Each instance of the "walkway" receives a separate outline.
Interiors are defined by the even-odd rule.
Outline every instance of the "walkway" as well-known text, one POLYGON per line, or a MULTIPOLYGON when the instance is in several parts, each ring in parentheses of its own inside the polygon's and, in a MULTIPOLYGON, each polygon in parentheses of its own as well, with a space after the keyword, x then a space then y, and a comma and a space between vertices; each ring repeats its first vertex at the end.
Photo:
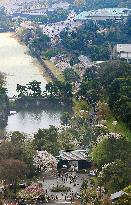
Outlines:
MULTIPOLYGON (((70 202, 72 198, 72 201, 78 197, 78 193, 80 193, 80 190, 83 180, 88 180, 88 185, 90 188, 90 182, 88 174, 81 174, 73 172, 74 173, 68 173, 68 178, 65 177, 65 176, 58 178, 53 178, 53 177, 49 179, 44 179, 44 182, 42 182, 44 190, 47 192, 47 197, 48 195, 51 199, 52 197, 52 202, 56 203, 57 204, 71 204, 70 202), (57 187, 57 185, 59 186, 63 186, 70 187, 70 191, 66 192, 53 192, 50 190, 54 187, 57 187), (73 177, 76 176, 76 180, 75 181, 71 180, 70 181, 70 177, 73 177)), ((51 205, 52 203, 51 204, 49 203, 51 205)))

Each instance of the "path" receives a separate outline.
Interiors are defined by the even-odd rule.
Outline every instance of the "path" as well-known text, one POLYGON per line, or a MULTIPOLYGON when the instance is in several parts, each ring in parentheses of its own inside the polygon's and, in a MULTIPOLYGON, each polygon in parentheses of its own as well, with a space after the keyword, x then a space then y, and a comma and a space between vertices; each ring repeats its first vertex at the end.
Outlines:
POLYGON ((81 174, 73 172, 74 173, 68 173, 68 176, 67 180, 64 176, 62 181, 62 177, 58 178, 53 178, 53 177, 48 179, 44 179, 44 183, 43 181, 42 183, 44 190, 47 190, 47 194, 51 199, 52 197, 52 202, 57 202, 58 205, 61 202, 63 202, 65 205, 67 201, 69 205, 70 204, 71 198, 77 198, 77 193, 80 193, 80 190, 83 180, 87 180, 88 178, 88 185, 90 188, 90 182, 88 174, 81 174), (70 191, 68 192, 53 192, 50 190, 54 187, 57 187, 57 185, 60 186, 60 185, 63 186, 70 187, 70 191), (76 181, 71 183, 69 176, 76 176, 76 181), (57 200, 56 198, 57 196, 57 200))

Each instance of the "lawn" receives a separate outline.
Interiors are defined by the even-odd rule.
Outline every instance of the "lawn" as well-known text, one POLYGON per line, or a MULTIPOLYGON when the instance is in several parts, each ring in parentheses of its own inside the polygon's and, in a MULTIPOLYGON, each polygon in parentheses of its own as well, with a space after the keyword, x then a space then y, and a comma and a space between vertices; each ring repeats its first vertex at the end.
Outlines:
POLYGON ((121 121, 117 121, 116 129, 112 124, 113 123, 111 122, 116 121, 115 117, 111 116, 107 119, 107 126, 110 131, 115 132, 115 130, 118 134, 119 133, 124 136, 128 139, 131 140, 131 132, 129 128, 121 121))
POLYGON ((63 72, 60 72, 53 62, 52 62, 49 60, 44 60, 44 62, 54 75, 58 80, 63 82, 64 81, 64 77, 62 73, 63 72))

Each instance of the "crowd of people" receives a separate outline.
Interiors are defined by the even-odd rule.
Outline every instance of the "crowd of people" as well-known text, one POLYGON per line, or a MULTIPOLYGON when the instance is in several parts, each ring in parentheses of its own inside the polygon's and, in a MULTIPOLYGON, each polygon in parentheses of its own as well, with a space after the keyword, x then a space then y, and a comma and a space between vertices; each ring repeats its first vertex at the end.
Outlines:
MULTIPOLYGON (((82 183, 84 179, 84 178, 80 176, 80 175, 75 172, 60 172, 55 179, 45 191, 45 200, 48 204, 48 202, 61 201, 69 202, 73 203, 74 200, 79 198, 79 192, 81 188, 82 183), (52 187, 54 187, 59 190, 58 192, 54 192, 52 191, 52 187), (62 191, 61 187, 66 188, 68 189, 63 191, 62 191)), ((46 179, 44 179, 43 186, 47 183, 48 183, 46 179)))

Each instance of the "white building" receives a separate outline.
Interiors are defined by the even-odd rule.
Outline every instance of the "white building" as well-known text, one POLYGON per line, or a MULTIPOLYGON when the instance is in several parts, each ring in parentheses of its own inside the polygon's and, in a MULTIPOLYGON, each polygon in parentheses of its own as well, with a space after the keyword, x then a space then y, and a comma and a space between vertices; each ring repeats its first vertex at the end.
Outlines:
POLYGON ((117 58, 124 59, 128 60, 127 61, 131 60, 131 44, 117 44, 116 48, 117 58))
POLYGON ((75 17, 76 20, 85 21, 90 19, 95 20, 101 20, 114 19, 119 20, 125 18, 126 18, 131 15, 131 9, 125 8, 105 8, 101 9, 88 11, 84 11, 79 14, 75 17))

